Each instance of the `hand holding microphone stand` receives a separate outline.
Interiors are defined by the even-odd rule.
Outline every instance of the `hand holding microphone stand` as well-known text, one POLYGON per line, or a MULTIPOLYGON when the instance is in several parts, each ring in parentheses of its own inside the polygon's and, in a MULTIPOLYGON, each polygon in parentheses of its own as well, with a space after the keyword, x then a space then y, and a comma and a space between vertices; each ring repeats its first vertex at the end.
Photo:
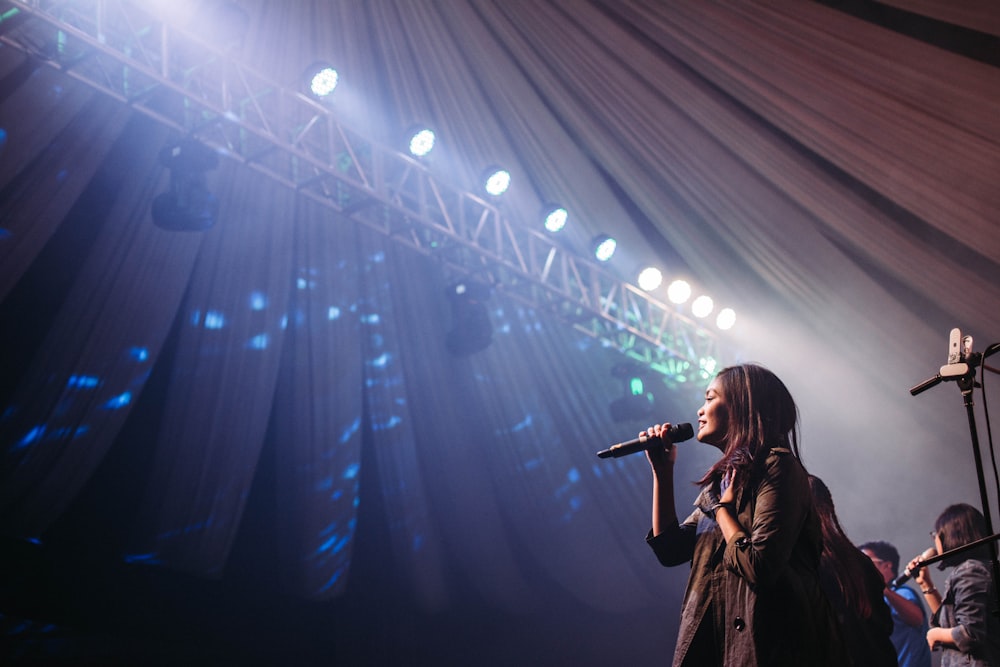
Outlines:
MULTIPOLYGON (((1000 350, 1000 343, 991 344, 982 354, 972 351, 972 336, 962 337, 959 329, 955 328, 950 332, 948 363, 940 368, 936 375, 910 389, 910 393, 914 396, 944 381, 954 380, 958 383, 966 410, 978 478, 983 514, 989 536, 919 562, 920 567, 939 561, 966 550, 988 544, 990 553, 993 576, 994 590, 997 597, 997 610, 1000 610, 1000 565, 998 561, 996 541, 1000 538, 1000 534, 994 534, 983 465, 974 412, 973 391, 977 385, 975 378, 976 368, 984 364, 986 358, 1000 350)), ((905 581, 902 575, 896 579, 905 581)))
POLYGON ((915 577, 916 572, 925 567, 950 558, 957 555, 995 542, 1000 536, 1000 535, 991 535, 952 549, 943 553, 923 558, 919 558, 913 568, 906 568, 903 573, 896 577, 890 584, 894 587, 898 587, 903 585, 911 579, 915 577))

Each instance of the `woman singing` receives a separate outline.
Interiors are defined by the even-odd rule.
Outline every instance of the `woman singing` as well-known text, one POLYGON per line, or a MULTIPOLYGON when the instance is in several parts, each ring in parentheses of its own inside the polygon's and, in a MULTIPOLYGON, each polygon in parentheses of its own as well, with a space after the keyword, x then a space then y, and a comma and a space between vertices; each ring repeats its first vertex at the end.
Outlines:
POLYGON ((704 405, 699 409, 697 439, 722 450, 722 456, 697 482, 702 488, 693 513, 679 523, 674 502, 673 466, 678 453, 667 435, 668 424, 650 426, 639 438, 661 438, 663 446, 646 450, 653 475, 652 529, 646 538, 658 559, 665 567, 692 563, 683 603, 674 666, 841 666, 851 664, 842 649, 837 623, 819 582, 818 569, 822 548, 820 526, 806 472, 798 457, 797 406, 779 377, 761 366, 748 364, 724 368, 707 388, 704 405))

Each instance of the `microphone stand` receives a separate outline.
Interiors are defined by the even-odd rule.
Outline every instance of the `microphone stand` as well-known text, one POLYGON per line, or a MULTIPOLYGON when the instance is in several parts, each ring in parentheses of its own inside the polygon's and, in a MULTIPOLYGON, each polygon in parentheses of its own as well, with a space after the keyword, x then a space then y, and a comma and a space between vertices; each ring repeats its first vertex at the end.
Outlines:
POLYGON ((954 554, 981 543, 988 543, 992 567, 994 590, 997 597, 997 610, 1000 611, 1000 563, 998 559, 996 540, 1000 535, 994 534, 983 465, 974 411, 973 391, 976 386, 975 377, 976 367, 983 363, 985 359, 1000 350, 1000 343, 995 343, 987 348, 984 353, 967 352, 958 363, 951 363, 941 367, 939 373, 910 389, 911 395, 915 396, 943 381, 955 380, 961 392, 966 411, 977 471, 980 495, 987 533, 991 536, 952 550, 943 555, 927 559, 924 564, 938 561, 949 555, 954 554))
MULTIPOLYGON (((915 566, 911 569, 915 571, 964 552, 975 549, 1000 540, 1000 533, 973 541, 940 554, 924 559, 918 560, 915 566)), ((897 579, 902 579, 905 575, 905 580, 908 580, 914 577, 909 572, 911 568, 907 568, 905 574, 897 579)), ((901 581, 899 586, 906 582, 901 581)))

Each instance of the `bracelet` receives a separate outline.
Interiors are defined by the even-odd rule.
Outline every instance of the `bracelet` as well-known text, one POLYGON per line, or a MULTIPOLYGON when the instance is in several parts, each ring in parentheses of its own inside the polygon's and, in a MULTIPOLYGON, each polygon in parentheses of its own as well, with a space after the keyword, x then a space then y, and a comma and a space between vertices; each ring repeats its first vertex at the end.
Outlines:
POLYGON ((935 595, 939 595, 939 593, 937 589, 933 587, 932 588, 926 589, 921 589, 921 592, 925 595, 929 595, 933 594, 935 595))
POLYGON ((712 507, 713 512, 713 516, 717 513, 720 508, 726 508, 734 519, 738 516, 736 511, 735 504, 731 502, 720 502, 712 507))

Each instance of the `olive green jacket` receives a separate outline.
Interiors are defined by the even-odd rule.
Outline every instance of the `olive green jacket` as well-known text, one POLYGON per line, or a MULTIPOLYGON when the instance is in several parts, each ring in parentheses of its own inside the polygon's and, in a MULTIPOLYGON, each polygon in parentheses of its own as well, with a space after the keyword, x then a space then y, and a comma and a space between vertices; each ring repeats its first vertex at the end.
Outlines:
POLYGON ((667 567, 691 562, 691 571, 682 607, 679 631, 673 663, 675 667, 709 665, 779 667, 818 667, 847 665, 836 619, 820 586, 818 568, 822 545, 819 520, 813 505, 807 472, 789 449, 774 448, 739 492, 736 502, 739 523, 746 531, 735 534, 727 545, 716 522, 698 509, 680 524, 675 523, 659 535, 646 538, 660 562, 667 567), (702 632, 711 631, 713 654, 706 655, 703 642, 692 642, 702 623, 702 632))

